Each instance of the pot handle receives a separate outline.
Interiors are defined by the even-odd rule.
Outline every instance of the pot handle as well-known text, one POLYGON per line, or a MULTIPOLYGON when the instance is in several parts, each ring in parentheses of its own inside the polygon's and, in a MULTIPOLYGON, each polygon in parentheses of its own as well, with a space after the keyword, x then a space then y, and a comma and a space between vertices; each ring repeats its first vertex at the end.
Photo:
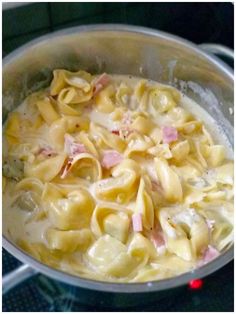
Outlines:
POLYGON ((227 57, 232 60, 234 60, 234 51, 231 49, 225 46, 219 44, 208 43, 204 43, 199 45, 199 47, 203 49, 205 51, 209 53, 218 55, 222 56, 227 57))
POLYGON ((23 281, 36 274, 37 274, 37 271, 33 269, 29 266, 25 264, 12 271, 6 275, 3 276, 2 283, 2 294, 6 293, 15 286, 19 284, 23 281))

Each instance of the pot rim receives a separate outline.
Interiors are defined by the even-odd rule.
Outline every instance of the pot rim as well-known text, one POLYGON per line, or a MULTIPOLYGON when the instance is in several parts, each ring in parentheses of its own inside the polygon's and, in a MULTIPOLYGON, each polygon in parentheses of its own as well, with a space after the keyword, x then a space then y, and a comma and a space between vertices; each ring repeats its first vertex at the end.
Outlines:
MULTIPOLYGON (((211 262, 199 268, 172 278, 155 281, 140 283, 120 283, 106 282, 87 279, 58 270, 52 268, 42 263, 26 253, 9 240, 3 235, 2 245, 11 254, 22 262, 31 266, 35 269, 47 276, 65 283, 83 288, 105 292, 134 293, 153 292, 165 290, 172 288, 176 288, 182 285, 187 284, 190 280, 204 277, 219 269, 232 260, 234 256, 234 252, 233 245, 225 252, 211 262)), ((41 44, 50 39, 54 39, 59 36, 66 36, 78 33, 95 32, 127 32, 165 39, 169 41, 175 42, 197 53, 215 66, 232 80, 232 85, 234 80, 233 70, 221 60, 216 57, 205 52, 192 42, 171 34, 149 28, 131 25, 117 24, 92 24, 63 29, 40 37, 29 42, 13 51, 3 59, 2 67, 4 72, 4 68, 17 58, 23 55, 27 49, 41 44)))
POLYGON ((53 279, 58 280, 64 283, 83 288, 113 293, 135 293, 156 292, 178 287, 188 283, 190 280, 202 278, 210 274, 219 269, 232 260, 234 256, 233 246, 211 262, 190 272, 188 272, 172 278, 140 283, 120 283, 106 282, 83 278, 76 275, 72 275, 61 270, 58 270, 44 264, 34 258, 10 241, 3 236, 2 242, 5 249, 17 259, 43 274, 53 279))
POLYGON ((234 79, 234 74, 233 69, 224 62, 212 54, 210 54, 202 49, 192 42, 186 39, 184 39, 176 35, 146 27, 142 27, 134 25, 118 24, 111 24, 94 24, 84 25, 67 28, 46 34, 32 40, 16 49, 10 53, 6 55, 3 59, 2 66, 3 70, 15 57, 20 57, 27 49, 37 45, 41 44, 49 39, 54 39, 60 36, 65 36, 80 33, 103 31, 108 32, 129 32, 146 35, 159 38, 171 40, 173 42, 180 43, 187 48, 191 48, 192 51, 196 52, 222 70, 225 74, 229 75, 232 80, 234 79))

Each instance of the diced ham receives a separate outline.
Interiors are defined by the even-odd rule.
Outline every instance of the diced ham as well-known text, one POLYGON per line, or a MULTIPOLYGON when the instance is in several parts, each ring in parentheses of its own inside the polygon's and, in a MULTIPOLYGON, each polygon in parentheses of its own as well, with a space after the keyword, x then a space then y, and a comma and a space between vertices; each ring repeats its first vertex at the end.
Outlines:
POLYGON ((203 258, 205 263, 207 263, 211 261, 217 257, 219 256, 219 251, 212 246, 210 244, 204 254, 204 257, 203 258))
POLYGON ((208 245, 208 247, 205 251, 201 260, 199 261, 198 266, 199 267, 200 267, 208 263, 214 259, 219 256, 220 253, 219 252, 217 249, 210 245, 208 245))
POLYGON ((132 215, 132 220, 133 230, 136 232, 141 232, 143 230, 142 221, 142 215, 141 213, 137 213, 132 215))
POLYGON ((94 88, 93 93, 94 97, 96 95, 104 88, 109 84, 111 80, 110 76, 105 73, 102 74, 102 75, 97 78, 94 82, 94 88))
POLYGON ((57 154, 50 146, 46 146, 41 148, 40 149, 38 152, 38 154, 42 154, 43 156, 50 157, 56 156, 57 154))
POLYGON ((101 164, 103 168, 110 169, 112 167, 116 166, 118 164, 123 160, 123 156, 119 153, 118 152, 113 150, 108 150, 110 151, 105 151, 103 155, 101 164))
POLYGON ((78 143, 73 143, 71 147, 71 155, 74 156, 78 154, 84 153, 88 152, 87 151, 85 147, 84 144, 78 143))
POLYGON ((155 231, 152 233, 150 238, 156 248, 163 246, 165 246, 165 241, 163 233, 160 231, 155 231))
POLYGON ((64 145, 64 151, 68 154, 70 155, 71 147, 71 146, 74 142, 74 138, 70 135, 69 134, 65 134, 64 137, 64 142, 65 140, 64 145))
POLYGON ((208 228, 210 231, 214 228, 215 220, 206 219, 206 221, 208 228))
POLYGON ((176 128, 167 126, 163 126, 165 127, 162 127, 162 133, 163 143, 170 143, 177 140, 178 138, 178 132, 176 128))
POLYGON ((151 241, 154 245, 158 253, 161 254, 165 252, 166 248, 166 244, 163 232, 160 230, 154 230, 151 232, 150 239, 151 241))
POLYGON ((73 137, 71 135, 67 134, 65 134, 65 135, 64 151, 70 156, 74 156, 78 154, 87 152, 86 148, 85 148, 84 144, 79 143, 75 142, 73 137))
POLYGON ((71 168, 73 164, 73 158, 69 158, 66 164, 62 170, 61 179, 64 179, 67 175, 71 168))

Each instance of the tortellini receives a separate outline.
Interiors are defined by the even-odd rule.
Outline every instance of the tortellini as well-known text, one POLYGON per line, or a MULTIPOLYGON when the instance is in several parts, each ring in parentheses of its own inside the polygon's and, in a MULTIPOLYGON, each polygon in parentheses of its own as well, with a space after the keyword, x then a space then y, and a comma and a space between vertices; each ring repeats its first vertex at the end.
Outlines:
POLYGON ((148 281, 159 280, 169 278, 182 273, 189 270, 190 271, 193 267, 193 262, 186 261, 181 258, 177 257, 179 256, 168 254, 170 255, 164 256, 162 259, 161 257, 156 261, 152 262, 150 265, 146 265, 138 271, 137 275, 132 279, 132 282, 143 282, 148 281))
POLYGON ((178 212, 176 208, 164 208, 159 212, 159 217, 162 228, 167 237, 167 247, 170 252, 175 254, 183 259, 187 261, 191 261, 195 259, 206 249, 209 243, 209 232, 207 224, 203 217, 197 213, 194 209, 188 208, 178 212))
POLYGON ((91 123, 90 128, 91 131, 93 135, 100 138, 103 144, 103 147, 109 147, 115 149, 120 152, 123 152, 126 146, 126 144, 124 140, 110 132, 105 128, 93 123, 91 123))
POLYGON ((68 170, 68 175, 71 175, 75 177, 78 177, 86 179, 92 182, 100 180, 102 176, 102 170, 101 166, 99 162, 93 155, 86 153, 81 153, 76 156, 67 163, 68 167, 66 166, 68 170))
POLYGON ((124 83, 121 83, 117 90, 116 95, 116 100, 118 104, 118 105, 122 106, 126 106, 128 102, 128 101, 132 95, 133 91, 132 88, 124 83))
POLYGON ((185 141, 182 141, 175 144, 171 147, 171 156, 178 161, 180 161, 184 160, 189 153, 190 149, 189 143, 186 139, 185 141))
POLYGON ((155 158, 155 161, 157 174, 163 188, 166 199, 170 202, 179 202, 182 200, 183 194, 182 187, 180 179, 177 174, 168 164, 165 159, 157 158, 155 158))
POLYGON ((133 198, 137 191, 138 183, 140 175, 140 168, 138 164, 134 161, 130 159, 126 159, 122 162, 112 170, 112 177, 100 181, 96 183, 95 192, 97 197, 107 201, 111 201, 119 203, 126 203, 133 198))
POLYGON ((210 234, 211 240, 216 248, 219 250, 225 249, 226 247, 230 245, 233 239, 233 214, 234 216, 233 209, 233 204, 229 202, 223 200, 219 200, 213 199, 212 203, 204 202, 199 203, 200 210, 199 211, 208 221, 212 223, 210 230, 210 234))
POLYGON ((93 214, 91 221, 91 229, 96 237, 100 237, 103 234, 108 234, 122 242, 126 242, 128 236, 130 224, 130 216, 131 211, 128 212, 123 210, 123 208, 115 207, 110 207, 104 203, 103 207, 102 204, 96 207, 93 214))
POLYGON ((54 229, 48 229, 46 235, 46 236, 50 249, 54 250, 58 250, 67 253, 71 253, 77 250, 85 250, 89 245, 92 241, 92 234, 90 230, 89 229, 73 230, 65 231, 54 229))
POLYGON ((141 213, 143 218, 143 223, 144 227, 148 229, 152 229, 154 225, 154 209, 153 202, 151 197, 148 193, 147 185, 144 180, 145 179, 141 178, 136 200, 136 204, 135 211, 141 213))
POLYGON ((91 84, 92 76, 88 73, 83 71, 79 71, 75 73, 63 70, 55 70, 53 73, 54 77, 50 87, 50 95, 58 97, 58 103, 70 104, 69 103, 73 104, 77 104, 85 102, 90 100, 92 96, 92 88, 91 84))
POLYGON ((135 133, 133 133, 129 135, 127 139, 128 143, 128 147, 126 149, 124 153, 124 156, 128 158, 135 154, 140 153, 146 154, 146 153, 148 150, 153 144, 152 140, 148 137, 144 135, 145 136, 135 133))
POLYGON ((9 115, 4 125, 3 138, 3 233, 12 241, 41 262, 68 273, 93 280, 116 282, 143 282, 170 278, 200 267, 231 247, 233 242, 233 179, 234 166, 226 139, 217 133, 217 125, 199 106, 173 87, 148 80, 121 75, 93 75, 85 71, 72 71, 55 68, 50 86, 29 95, 19 107, 9 115))
POLYGON ((82 130, 88 130, 89 126, 89 122, 87 118, 81 117, 69 116, 65 116, 61 118, 52 123, 49 130, 49 137, 48 139, 50 143, 53 147, 58 150, 62 150, 64 148, 65 134, 68 133, 73 133, 78 132, 82 130))
POLYGON ((81 189, 68 195, 68 198, 60 198, 51 202, 47 205, 48 211, 48 215, 52 225, 61 230, 72 230, 84 228, 89 227, 91 218, 95 205, 95 203, 91 195, 85 190, 81 189))
POLYGON ((24 172, 26 177, 34 177, 38 178, 44 182, 48 182, 50 181, 58 175, 61 170, 66 158, 65 154, 60 154, 60 155, 46 159, 42 161, 35 160, 33 163, 28 163, 30 162, 25 163, 25 165, 24 172))
POLYGON ((99 111, 107 113, 111 113, 114 109, 115 107, 113 103, 113 99, 111 99, 115 97, 115 90, 113 86, 111 85, 110 85, 103 90, 96 96, 95 97, 95 101, 96 107, 99 111))
POLYGON ((127 253, 127 249, 125 245, 118 240, 114 238, 107 234, 98 239, 88 251, 87 257, 90 263, 97 269, 103 273, 116 277, 120 277, 127 276, 135 265, 135 261, 133 261, 131 256, 127 253))

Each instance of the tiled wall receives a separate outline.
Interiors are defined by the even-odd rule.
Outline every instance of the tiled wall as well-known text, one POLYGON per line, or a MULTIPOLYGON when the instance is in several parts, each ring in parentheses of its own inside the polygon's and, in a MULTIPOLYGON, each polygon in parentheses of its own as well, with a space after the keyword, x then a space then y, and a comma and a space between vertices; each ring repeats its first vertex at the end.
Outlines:
POLYGON ((176 34, 198 43, 209 41, 214 42, 219 42, 232 47, 233 45, 233 5, 230 3, 164 3, 134 3, 96 3, 76 2, 72 3, 68 2, 54 2, 42 3, 38 2, 22 6, 12 9, 3 11, 3 51, 5 55, 18 47, 34 38, 55 30, 77 25, 96 23, 120 23, 146 26, 176 34))

